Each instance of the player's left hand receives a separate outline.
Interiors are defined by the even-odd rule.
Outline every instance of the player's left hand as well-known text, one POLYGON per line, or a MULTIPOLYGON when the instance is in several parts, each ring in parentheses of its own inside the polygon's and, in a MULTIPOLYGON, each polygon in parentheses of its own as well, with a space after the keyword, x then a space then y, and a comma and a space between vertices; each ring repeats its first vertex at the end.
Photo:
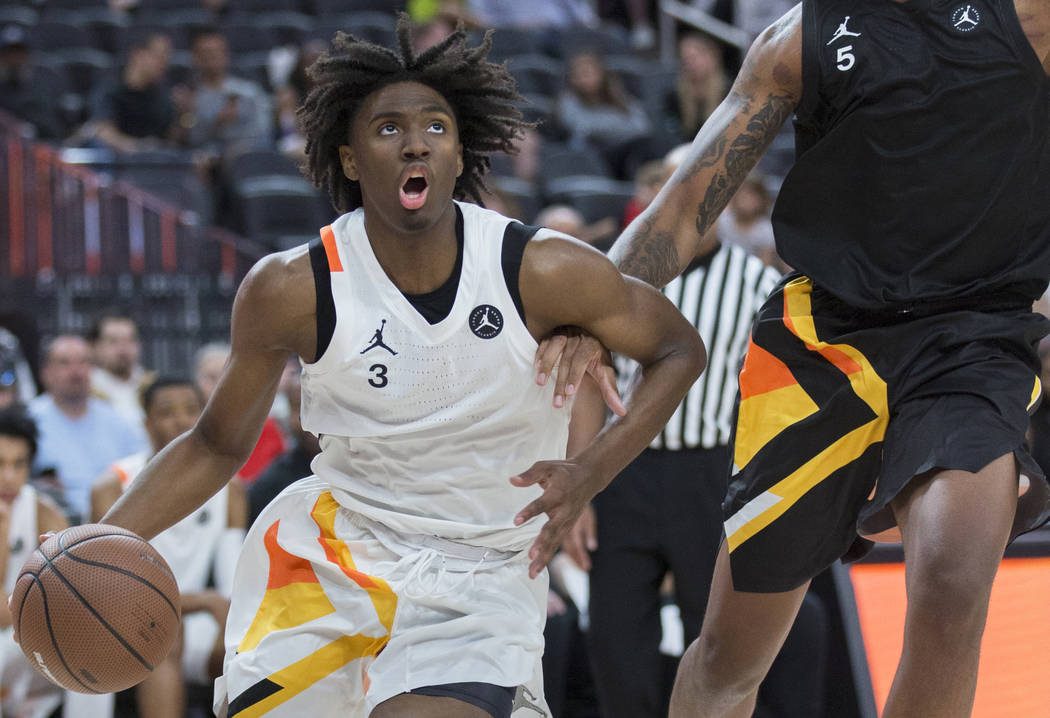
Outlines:
POLYGON ((513 485, 523 487, 538 485, 543 489, 543 494, 520 511, 514 519, 515 525, 520 525, 530 519, 543 513, 547 513, 548 519, 529 551, 530 563, 529 572, 530 578, 534 578, 541 572, 557 551, 566 535, 590 501, 598 488, 590 471, 581 464, 568 460, 538 462, 521 474, 510 479, 513 485))

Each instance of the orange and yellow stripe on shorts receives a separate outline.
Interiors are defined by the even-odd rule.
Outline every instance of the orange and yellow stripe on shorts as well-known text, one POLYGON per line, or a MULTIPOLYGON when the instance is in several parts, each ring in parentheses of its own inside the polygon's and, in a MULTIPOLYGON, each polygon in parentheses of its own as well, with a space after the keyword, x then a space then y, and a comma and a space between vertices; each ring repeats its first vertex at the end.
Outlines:
MULTIPOLYGON (((335 533, 335 520, 339 507, 330 492, 324 492, 317 499, 311 511, 311 517, 319 529, 318 539, 327 560, 338 566, 349 579, 368 593, 386 635, 377 637, 360 634, 343 636, 260 681, 239 696, 231 697, 230 718, 255 718, 263 715, 355 659, 377 655, 388 642, 397 606, 397 596, 384 580, 358 572, 348 546, 335 533)), ((238 654, 254 650, 266 635, 273 632, 298 627, 334 612, 335 608, 326 595, 309 560, 286 552, 277 542, 279 520, 267 529, 263 540, 270 562, 267 588, 253 622, 238 647, 238 654)))
MULTIPOLYGON (((811 294, 812 284, 808 278, 801 277, 785 285, 783 292, 783 322, 788 331, 802 341, 807 349, 819 354, 846 377, 856 395, 870 407, 876 417, 845 434, 761 494, 752 499, 725 521, 728 549, 732 551, 771 523, 789 509, 800 497, 838 469, 860 457, 869 446, 883 439, 888 421, 887 391, 885 383, 860 351, 848 344, 830 344, 818 338, 812 314, 811 294)), ((763 447, 789 427, 820 410, 782 361, 751 341, 740 377, 740 401, 734 457, 737 470, 743 469, 763 447)))

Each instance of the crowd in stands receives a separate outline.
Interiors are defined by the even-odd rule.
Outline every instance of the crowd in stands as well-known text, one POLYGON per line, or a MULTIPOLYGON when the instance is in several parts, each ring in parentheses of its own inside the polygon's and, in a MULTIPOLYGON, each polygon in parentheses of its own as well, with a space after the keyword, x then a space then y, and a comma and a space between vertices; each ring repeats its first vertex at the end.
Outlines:
MULTIPOLYGON (((330 203, 297 172, 305 143, 295 124, 295 110, 310 88, 309 66, 338 29, 388 45, 394 37, 394 2, 353 0, 48 0, 0 5, 0 108, 35 126, 38 138, 58 146, 92 149, 100 167, 121 166, 124 178, 275 250, 302 243, 333 219, 330 203)), ((416 21, 418 50, 440 41, 460 19, 478 33, 496 27, 492 58, 507 62, 526 101, 521 110, 537 124, 520 141, 517 154, 494 157, 485 204, 521 220, 566 232, 605 251, 617 234, 653 200, 689 140, 729 90, 736 55, 710 36, 684 29, 677 38, 677 63, 668 67, 656 58, 654 3, 646 0, 530 2, 518 0, 410 1, 406 5, 416 21)), ((115 311, 98 316, 88 333, 46 337, 35 381, 13 335, 0 329, 0 463, 15 449, 25 453, 16 494, 24 505, 42 506, 33 529, 98 520, 148 459, 194 422, 214 389, 230 350, 220 343, 202 346, 184 376, 159 376, 141 363, 138 329, 132 315, 115 311)), ((221 668, 221 638, 236 547, 263 506, 293 480, 306 475, 319 444, 299 426, 299 366, 292 362, 256 450, 226 491, 157 539, 157 546, 176 568, 188 620, 180 650, 144 684, 115 698, 52 695, 17 671, 2 714, 44 718, 64 699, 68 716, 138 715, 144 718, 208 714, 209 682, 221 668)), ((602 716, 599 693, 590 680, 583 630, 587 622, 586 578, 566 560, 557 561, 549 604, 545 681, 554 716, 602 716)), ((774 148, 760 171, 750 176, 718 224, 715 243, 739 247, 775 271, 787 270, 775 253, 769 216, 776 190, 791 156, 774 148)), ((777 1, 696 2, 754 34, 777 1)), ((668 653, 665 677, 673 676, 673 654, 683 647, 671 637, 661 648, 668 653)), ((0 532, 12 503, 6 484, 0 487, 0 532)), ((12 548, 4 584, 10 592, 18 565, 12 548)), ((5 643, 3 661, 18 661, 20 654, 5 643)), ((665 700, 669 681, 655 691, 665 700)), ((674 637, 673 617, 663 630, 674 637)))
MULTIPOLYGON (((677 39, 677 61, 668 65, 657 59, 654 4, 646 0, 529 2, 498 0, 414 0, 406 4, 357 0, 91 0, 25 0, 0 6, 0 108, 32 124, 39 138, 62 148, 81 148, 80 160, 198 214, 204 224, 217 224, 277 250, 298 244, 334 218, 328 199, 298 174, 305 143, 296 126, 295 111, 311 85, 306 70, 338 29, 385 45, 393 41, 396 8, 407 9, 417 20, 417 49, 435 44, 461 20, 476 34, 495 27, 493 60, 506 61, 525 100, 521 110, 537 125, 519 144, 517 155, 494 158, 491 186, 514 216, 529 223, 548 205, 570 205, 605 234, 592 239, 609 240, 637 208, 633 184, 652 182, 651 163, 691 137, 728 91, 736 55, 714 38, 684 29, 677 39)), ((773 151, 762 181, 774 192, 791 158, 773 151)), ((755 15, 747 0, 706 4, 727 17, 755 15)))

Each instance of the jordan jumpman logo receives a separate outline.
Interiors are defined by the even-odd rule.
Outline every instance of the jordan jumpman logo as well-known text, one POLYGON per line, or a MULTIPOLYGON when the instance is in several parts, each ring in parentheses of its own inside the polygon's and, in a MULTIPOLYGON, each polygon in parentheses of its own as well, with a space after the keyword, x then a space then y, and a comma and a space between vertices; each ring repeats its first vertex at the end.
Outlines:
POLYGON ((383 330, 387 320, 383 319, 380 327, 376 330, 370 343, 365 349, 359 353, 363 354, 375 348, 381 348, 386 350, 396 357, 397 353, 383 342, 383 330))

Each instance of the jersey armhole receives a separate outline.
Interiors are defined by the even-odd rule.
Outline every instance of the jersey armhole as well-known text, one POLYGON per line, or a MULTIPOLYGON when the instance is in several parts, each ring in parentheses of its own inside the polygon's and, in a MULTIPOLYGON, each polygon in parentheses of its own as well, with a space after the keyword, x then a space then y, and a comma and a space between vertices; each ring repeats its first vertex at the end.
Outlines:
POLYGON ((796 112, 796 122, 811 129, 815 120, 814 113, 819 103, 822 71, 820 50, 818 41, 820 18, 817 0, 803 0, 801 18, 802 42, 801 58, 802 76, 802 93, 796 112))
POLYGON ((311 266, 314 278, 316 298, 316 333, 317 337, 316 352, 313 362, 320 360, 329 346, 334 334, 336 322, 336 312, 331 283, 331 272, 327 252, 321 237, 317 237, 309 243, 309 251, 311 266))
POLYGON ((501 262, 505 282, 515 307, 521 320, 525 324, 525 314, 519 288, 519 276, 524 250, 527 243, 539 230, 540 226, 525 225, 516 221, 511 221, 506 227, 503 239, 501 262))

